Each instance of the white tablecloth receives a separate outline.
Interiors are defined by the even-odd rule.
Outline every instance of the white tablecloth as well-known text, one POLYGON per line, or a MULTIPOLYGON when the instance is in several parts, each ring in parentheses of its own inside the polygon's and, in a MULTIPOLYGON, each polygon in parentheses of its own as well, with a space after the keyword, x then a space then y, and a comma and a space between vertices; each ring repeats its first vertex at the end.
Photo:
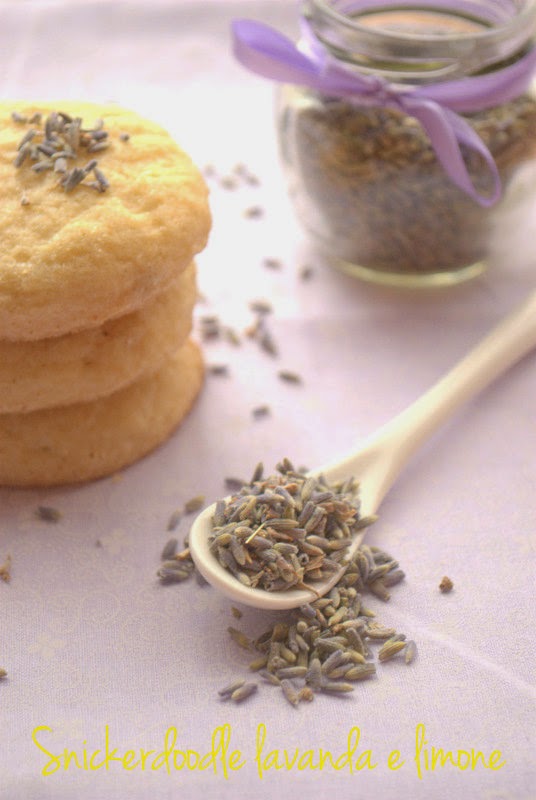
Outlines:
MULTIPOLYGON (((407 576, 386 605, 370 599, 380 618, 417 641, 419 654, 412 666, 390 662, 379 668, 377 679, 358 684, 349 698, 320 697, 294 710, 274 688, 262 684, 254 697, 240 705, 219 702, 216 691, 231 679, 246 675, 249 656, 231 641, 226 629, 232 624, 255 636, 267 627, 268 615, 246 608, 239 624, 231 615, 231 602, 195 581, 164 587, 155 578, 169 515, 191 497, 202 492, 208 503, 225 493, 225 476, 249 476, 259 459, 271 470, 284 454, 299 464, 317 465, 340 456, 418 396, 535 286, 535 213, 513 220, 500 235, 490 271, 469 285, 433 293, 397 292, 372 288, 327 268, 311 252, 289 206, 279 167, 274 134, 271 85, 238 67, 230 53, 229 23, 234 17, 247 16, 270 23, 292 35, 298 30, 295 5, 283 0, 213 2, 67 2, 0 3, 0 88, 3 98, 114 100, 164 124, 201 167, 211 163, 221 178, 242 162, 260 178, 260 185, 225 189, 217 179, 210 179, 214 226, 209 246, 198 259, 200 287, 205 299, 195 315, 214 313, 240 333, 253 321, 249 301, 264 297, 275 307, 269 323, 280 352, 276 359, 244 337, 240 347, 222 341, 203 344, 207 363, 227 363, 229 376, 208 375, 202 396, 187 420, 166 444, 121 475, 80 487, 43 491, 0 490, 0 560, 12 555, 11 583, 0 583, 0 663, 9 673, 0 683, 0 796, 5 800, 288 797, 400 800, 528 800, 536 796, 534 555, 536 520, 535 359, 529 355, 446 425, 414 458, 388 496, 368 540, 397 555, 407 576), (221 759, 207 771, 140 768, 129 770, 115 760, 96 772, 85 768, 83 758, 105 748, 106 730, 111 751, 163 750, 166 730, 177 728, 176 748, 208 753, 214 736, 226 723, 241 766, 225 776, 221 759), (486 761, 464 771, 450 764, 427 770, 425 757, 433 748, 483 752, 486 761), (362 733, 353 761, 361 755, 362 770, 317 768, 320 747, 341 758, 354 727, 362 733), (63 516, 55 525, 36 519, 37 506, 55 506, 63 516), (276 375, 281 368, 300 372, 303 385, 284 384, 276 375), (263 756, 256 762, 256 741, 261 725, 267 726, 263 756), (445 573, 455 581, 450 595, 437 590, 445 573), (270 416, 254 420, 252 408, 268 403, 270 416), (79 761, 65 769, 64 750, 76 751, 79 761), (416 735, 424 730, 426 741, 416 762, 416 735), (400 750, 399 770, 388 767, 392 750, 400 750), (259 219, 243 214, 252 205, 264 209, 259 219), (314 269, 310 281, 299 279, 305 263, 314 269), (304 761, 284 765, 297 748, 304 761), (279 259, 280 269, 268 269, 263 259, 279 259)), ((188 533, 188 520, 182 520, 178 536, 188 533)))

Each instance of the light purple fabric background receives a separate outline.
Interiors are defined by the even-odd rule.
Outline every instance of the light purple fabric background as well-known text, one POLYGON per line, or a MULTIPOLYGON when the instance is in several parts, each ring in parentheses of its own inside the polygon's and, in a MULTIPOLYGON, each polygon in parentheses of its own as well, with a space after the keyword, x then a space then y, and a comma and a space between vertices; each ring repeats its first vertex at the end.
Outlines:
MULTIPOLYGON (((3 98, 77 98, 118 101, 162 122, 201 165, 211 162, 222 175, 243 161, 261 178, 261 185, 228 191, 211 182, 214 229, 208 249, 199 259, 200 287, 208 300, 195 314, 213 312, 240 331, 252 321, 247 302, 261 296, 273 302, 272 330, 281 352, 276 361, 246 340, 241 347, 209 342, 205 347, 207 363, 229 363, 229 378, 209 376, 197 406, 179 431, 159 450, 118 477, 77 488, 47 491, 0 491, 0 560, 12 554, 12 583, 0 583, 0 663, 10 674, 0 685, 0 796, 9 800, 83 800, 274 797, 403 800, 532 800, 535 790, 534 558, 536 519, 536 362, 530 355, 443 428, 410 464, 388 497, 368 540, 397 555, 408 576, 387 605, 371 600, 381 619, 416 639, 420 653, 412 667, 391 663, 379 668, 379 679, 360 684, 348 698, 321 697, 294 710, 268 685, 242 707, 218 702, 217 689, 245 672, 249 657, 229 640, 230 603, 212 589, 194 583, 162 588, 154 578, 170 512, 201 491, 209 502, 222 495, 225 475, 248 475, 258 459, 271 468, 283 454, 312 467, 344 453, 424 391, 536 285, 536 204, 520 211, 515 200, 536 178, 528 169, 498 225, 492 266, 484 277, 456 289, 421 294, 378 290, 326 269, 311 253, 288 205, 278 165, 273 129, 272 86, 236 66, 229 54, 229 22, 236 16, 256 17, 293 35, 297 28, 293 2, 99 2, 0 3, 0 90, 3 98), (113 748, 161 750, 167 727, 178 727, 178 745, 207 753, 214 729, 227 722, 231 727, 231 748, 241 750, 245 765, 226 780, 220 772, 127 772, 118 765, 96 772, 72 769, 42 776, 47 758, 31 741, 37 725, 53 729, 39 738, 53 753, 102 749, 107 724, 113 748), (377 768, 360 772, 272 770, 260 779, 255 761, 255 733, 261 722, 268 726, 267 750, 328 749, 341 755, 353 725, 361 728, 360 752, 371 748, 377 768), (417 776, 414 759, 416 725, 425 724, 429 746, 501 752, 506 765, 498 771, 445 768, 417 776), (35 520, 37 505, 57 506, 64 516, 56 526, 35 520), (275 374, 285 367, 303 375, 302 387, 282 384, 275 374), (253 421, 250 410, 263 402, 271 405, 271 418, 253 421), (397 748, 405 762, 399 771, 388 770, 387 755, 397 748), (444 573, 453 577, 455 591, 443 596, 437 587, 444 573), (302 284, 296 274, 305 262, 314 265, 314 278, 302 284), (245 219, 243 210, 258 203, 266 211, 261 219, 245 219), (265 256, 282 260, 279 272, 261 266, 265 256)), ((266 628, 267 615, 247 609, 239 626, 254 636, 266 628)))

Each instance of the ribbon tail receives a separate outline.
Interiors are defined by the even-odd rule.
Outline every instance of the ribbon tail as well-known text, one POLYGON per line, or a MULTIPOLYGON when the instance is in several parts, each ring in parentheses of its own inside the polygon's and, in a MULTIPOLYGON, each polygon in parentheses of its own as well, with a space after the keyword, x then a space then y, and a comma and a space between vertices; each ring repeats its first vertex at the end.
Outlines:
POLYGON ((441 106, 434 101, 411 97, 407 95, 400 102, 404 110, 419 121, 428 135, 437 157, 443 168, 455 185, 456 185, 483 207, 490 207, 498 201, 501 195, 501 184, 498 169, 490 152, 473 128, 459 115, 447 108, 441 106), (477 190, 469 173, 459 145, 463 145, 479 154, 485 163, 492 181, 492 189, 488 194, 482 194, 477 190))
POLYGON ((352 97, 358 94, 368 95, 377 91, 379 81, 368 76, 359 76, 333 63, 331 59, 324 58, 318 48, 310 47, 308 52, 302 52, 295 43, 276 30, 262 23, 246 19, 234 20, 231 27, 234 55, 241 64, 252 72, 275 81, 303 86, 323 93, 341 97, 352 97))
POLYGON ((318 70, 316 64, 309 58, 300 52, 292 41, 267 25, 250 20, 234 20, 232 24, 233 51, 238 61, 248 69, 262 76, 276 81, 292 83, 313 87, 318 84, 318 70))

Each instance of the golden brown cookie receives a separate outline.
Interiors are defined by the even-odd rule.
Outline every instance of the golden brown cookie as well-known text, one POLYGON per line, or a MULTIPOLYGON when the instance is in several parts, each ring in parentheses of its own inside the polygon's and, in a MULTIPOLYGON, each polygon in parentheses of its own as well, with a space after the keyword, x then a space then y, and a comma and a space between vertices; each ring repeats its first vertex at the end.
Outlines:
POLYGON ((1 103, 0 111, 0 339, 31 340, 57 336, 100 325, 107 320, 138 309, 158 293, 182 270, 205 245, 211 224, 206 185, 191 160, 161 127, 117 106, 69 102, 47 103, 1 103), (79 183, 80 171, 90 166, 79 183), (43 114, 40 123, 34 114, 43 114), (53 111, 66 115, 53 117, 53 111), (77 157, 70 158, 70 147, 77 157), (76 119, 82 118, 80 131, 76 119))
POLYGON ((44 408, 90 401, 118 390, 150 371, 155 371, 162 362, 180 347, 190 332, 192 324, 192 313, 196 298, 196 281, 195 266, 193 262, 169 287, 139 310, 112 320, 99 327, 49 339, 21 342, 0 341, 0 413, 26 412, 44 408))
POLYGON ((47 486, 79 482, 105 476, 122 468, 143 456, 163 442, 189 411, 202 385, 203 365, 200 349, 189 339, 158 371, 109 396, 91 402, 21 414, 0 414, 0 484, 11 486, 47 486))

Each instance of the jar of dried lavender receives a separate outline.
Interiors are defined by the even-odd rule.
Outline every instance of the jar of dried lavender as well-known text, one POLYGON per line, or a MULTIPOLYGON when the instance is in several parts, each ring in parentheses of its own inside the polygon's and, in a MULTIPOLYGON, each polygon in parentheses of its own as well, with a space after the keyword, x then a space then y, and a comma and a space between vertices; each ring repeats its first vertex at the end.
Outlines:
MULTIPOLYGON (((536 68, 535 24, 536 0, 421 0, 418 4, 408 0, 306 0, 302 4, 302 37, 297 44, 262 24, 244 20, 234 23, 235 54, 247 68, 283 84, 278 99, 277 116, 282 158, 298 216, 330 263, 362 278, 392 285, 425 286, 458 283, 483 272, 493 230, 511 194, 521 203, 515 176, 536 161, 536 92, 531 80, 536 68)), ((534 181, 521 181, 528 203, 536 196, 534 181)))

